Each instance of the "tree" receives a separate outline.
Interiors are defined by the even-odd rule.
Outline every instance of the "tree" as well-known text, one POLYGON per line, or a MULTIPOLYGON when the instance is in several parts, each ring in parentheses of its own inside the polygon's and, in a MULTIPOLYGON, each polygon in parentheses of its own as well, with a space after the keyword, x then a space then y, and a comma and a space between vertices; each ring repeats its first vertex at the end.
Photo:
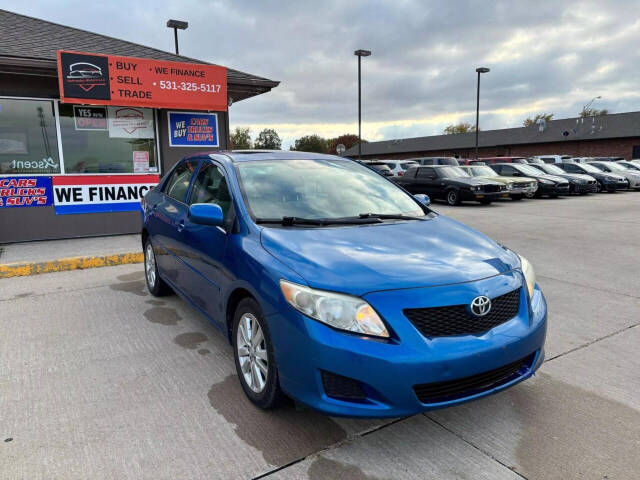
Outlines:
POLYGON ((245 128, 236 127, 234 131, 230 136, 231 144, 231 149, 251 149, 252 147, 249 127, 245 128))
POLYGON ((294 145, 290 147, 290 150, 297 151, 311 152, 322 153, 327 153, 328 149, 328 144, 327 140, 315 134, 311 135, 304 136, 296 140, 294 145))
POLYGON ((548 114, 544 113, 538 113, 540 114, 536 114, 533 118, 529 117, 524 120, 523 122, 523 126, 526 127, 530 126, 535 125, 537 124, 538 120, 544 119, 547 122, 551 121, 554 115, 553 113, 548 114))
POLYGON ((474 126, 467 122, 459 122, 461 123, 448 125, 444 130, 443 134, 455 134, 475 132, 475 126, 474 126))
POLYGON ((580 117, 584 118, 587 117, 599 116, 606 115, 609 113, 608 109, 603 109, 587 108, 583 108, 583 109, 580 113, 580 117))
POLYGON ((281 140, 276 131, 272 129, 265 129, 260 132, 258 136, 254 142, 254 149, 260 149, 281 150, 281 140))
MULTIPOLYGON (((343 134, 343 135, 327 140, 328 144, 328 154, 337 154, 336 148, 338 144, 343 144, 347 150, 348 149, 358 144, 358 135, 354 134, 343 134)), ((362 144, 368 143, 366 139, 362 139, 362 144)))

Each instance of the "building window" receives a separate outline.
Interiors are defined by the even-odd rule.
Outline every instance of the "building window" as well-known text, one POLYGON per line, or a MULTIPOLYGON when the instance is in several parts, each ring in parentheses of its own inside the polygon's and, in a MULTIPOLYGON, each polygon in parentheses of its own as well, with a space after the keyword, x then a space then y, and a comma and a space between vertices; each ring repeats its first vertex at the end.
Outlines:
POLYGON ((0 174, 53 174, 61 172, 58 150, 54 106, 53 102, 48 100, 29 100, 0 98, 0 174))
POLYGON ((65 173, 141 173, 158 172, 154 118, 152 109, 124 107, 72 105, 60 103, 59 108, 61 135, 64 158, 65 173))

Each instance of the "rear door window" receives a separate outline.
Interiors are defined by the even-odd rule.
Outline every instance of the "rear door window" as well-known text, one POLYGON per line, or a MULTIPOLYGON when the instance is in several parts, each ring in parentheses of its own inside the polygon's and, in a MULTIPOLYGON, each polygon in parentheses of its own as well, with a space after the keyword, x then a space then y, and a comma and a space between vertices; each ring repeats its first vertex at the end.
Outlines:
POLYGON ((420 168, 418 171, 417 178, 433 178, 435 175, 435 171, 433 168, 427 167, 425 168, 420 168))

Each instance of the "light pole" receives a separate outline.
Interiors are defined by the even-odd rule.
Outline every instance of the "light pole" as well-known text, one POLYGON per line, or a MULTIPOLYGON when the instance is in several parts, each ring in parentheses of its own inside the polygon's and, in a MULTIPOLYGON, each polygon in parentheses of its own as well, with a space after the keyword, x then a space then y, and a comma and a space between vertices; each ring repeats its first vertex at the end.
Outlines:
POLYGON ((188 28, 188 22, 171 19, 167 21, 166 27, 174 29, 175 51, 176 55, 179 55, 178 40, 178 36, 177 31, 178 29, 185 30, 188 28))
POLYGON ((583 115, 587 115, 586 114, 588 110, 591 106, 595 100, 603 98, 601 96, 597 96, 595 97, 585 105, 583 107, 583 115))
POLYGON ((490 72, 490 69, 485 67, 476 68, 477 76, 477 97, 476 118, 475 141, 475 159, 478 159, 478 153, 479 119, 479 107, 480 85, 480 76, 482 73, 486 73, 490 72))
POLYGON ((361 160, 361 57, 371 56, 371 51, 359 49, 353 53, 358 57, 358 136, 359 140, 358 145, 358 159, 361 160))

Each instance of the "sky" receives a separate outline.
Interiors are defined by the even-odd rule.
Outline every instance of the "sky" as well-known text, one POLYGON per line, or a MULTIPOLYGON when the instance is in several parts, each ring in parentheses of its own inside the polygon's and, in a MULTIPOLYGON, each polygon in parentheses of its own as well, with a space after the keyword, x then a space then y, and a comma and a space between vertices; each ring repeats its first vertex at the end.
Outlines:
POLYGON ((98 2, 56 0, 0 1, 1 8, 173 52, 173 31, 165 27, 167 18, 189 21, 189 29, 179 32, 181 54, 280 81, 280 85, 268 93, 236 103, 230 109, 230 127, 249 127, 254 138, 262 128, 273 128, 280 134, 285 149, 303 135, 317 134, 327 138, 357 131, 357 58, 352 53, 357 49, 370 49, 373 55, 362 59, 362 136, 371 141, 441 134, 445 126, 459 122, 475 122, 477 66, 489 67, 491 72, 482 76, 480 128, 484 130, 520 126, 525 118, 543 112, 562 118, 576 116, 593 97, 602 96, 592 105, 615 113, 640 110, 640 92, 637 68, 640 63, 640 18, 637 14, 640 1, 473 1, 469 0, 417 1, 404 0, 382 1, 223 1, 113 0, 98 2))

